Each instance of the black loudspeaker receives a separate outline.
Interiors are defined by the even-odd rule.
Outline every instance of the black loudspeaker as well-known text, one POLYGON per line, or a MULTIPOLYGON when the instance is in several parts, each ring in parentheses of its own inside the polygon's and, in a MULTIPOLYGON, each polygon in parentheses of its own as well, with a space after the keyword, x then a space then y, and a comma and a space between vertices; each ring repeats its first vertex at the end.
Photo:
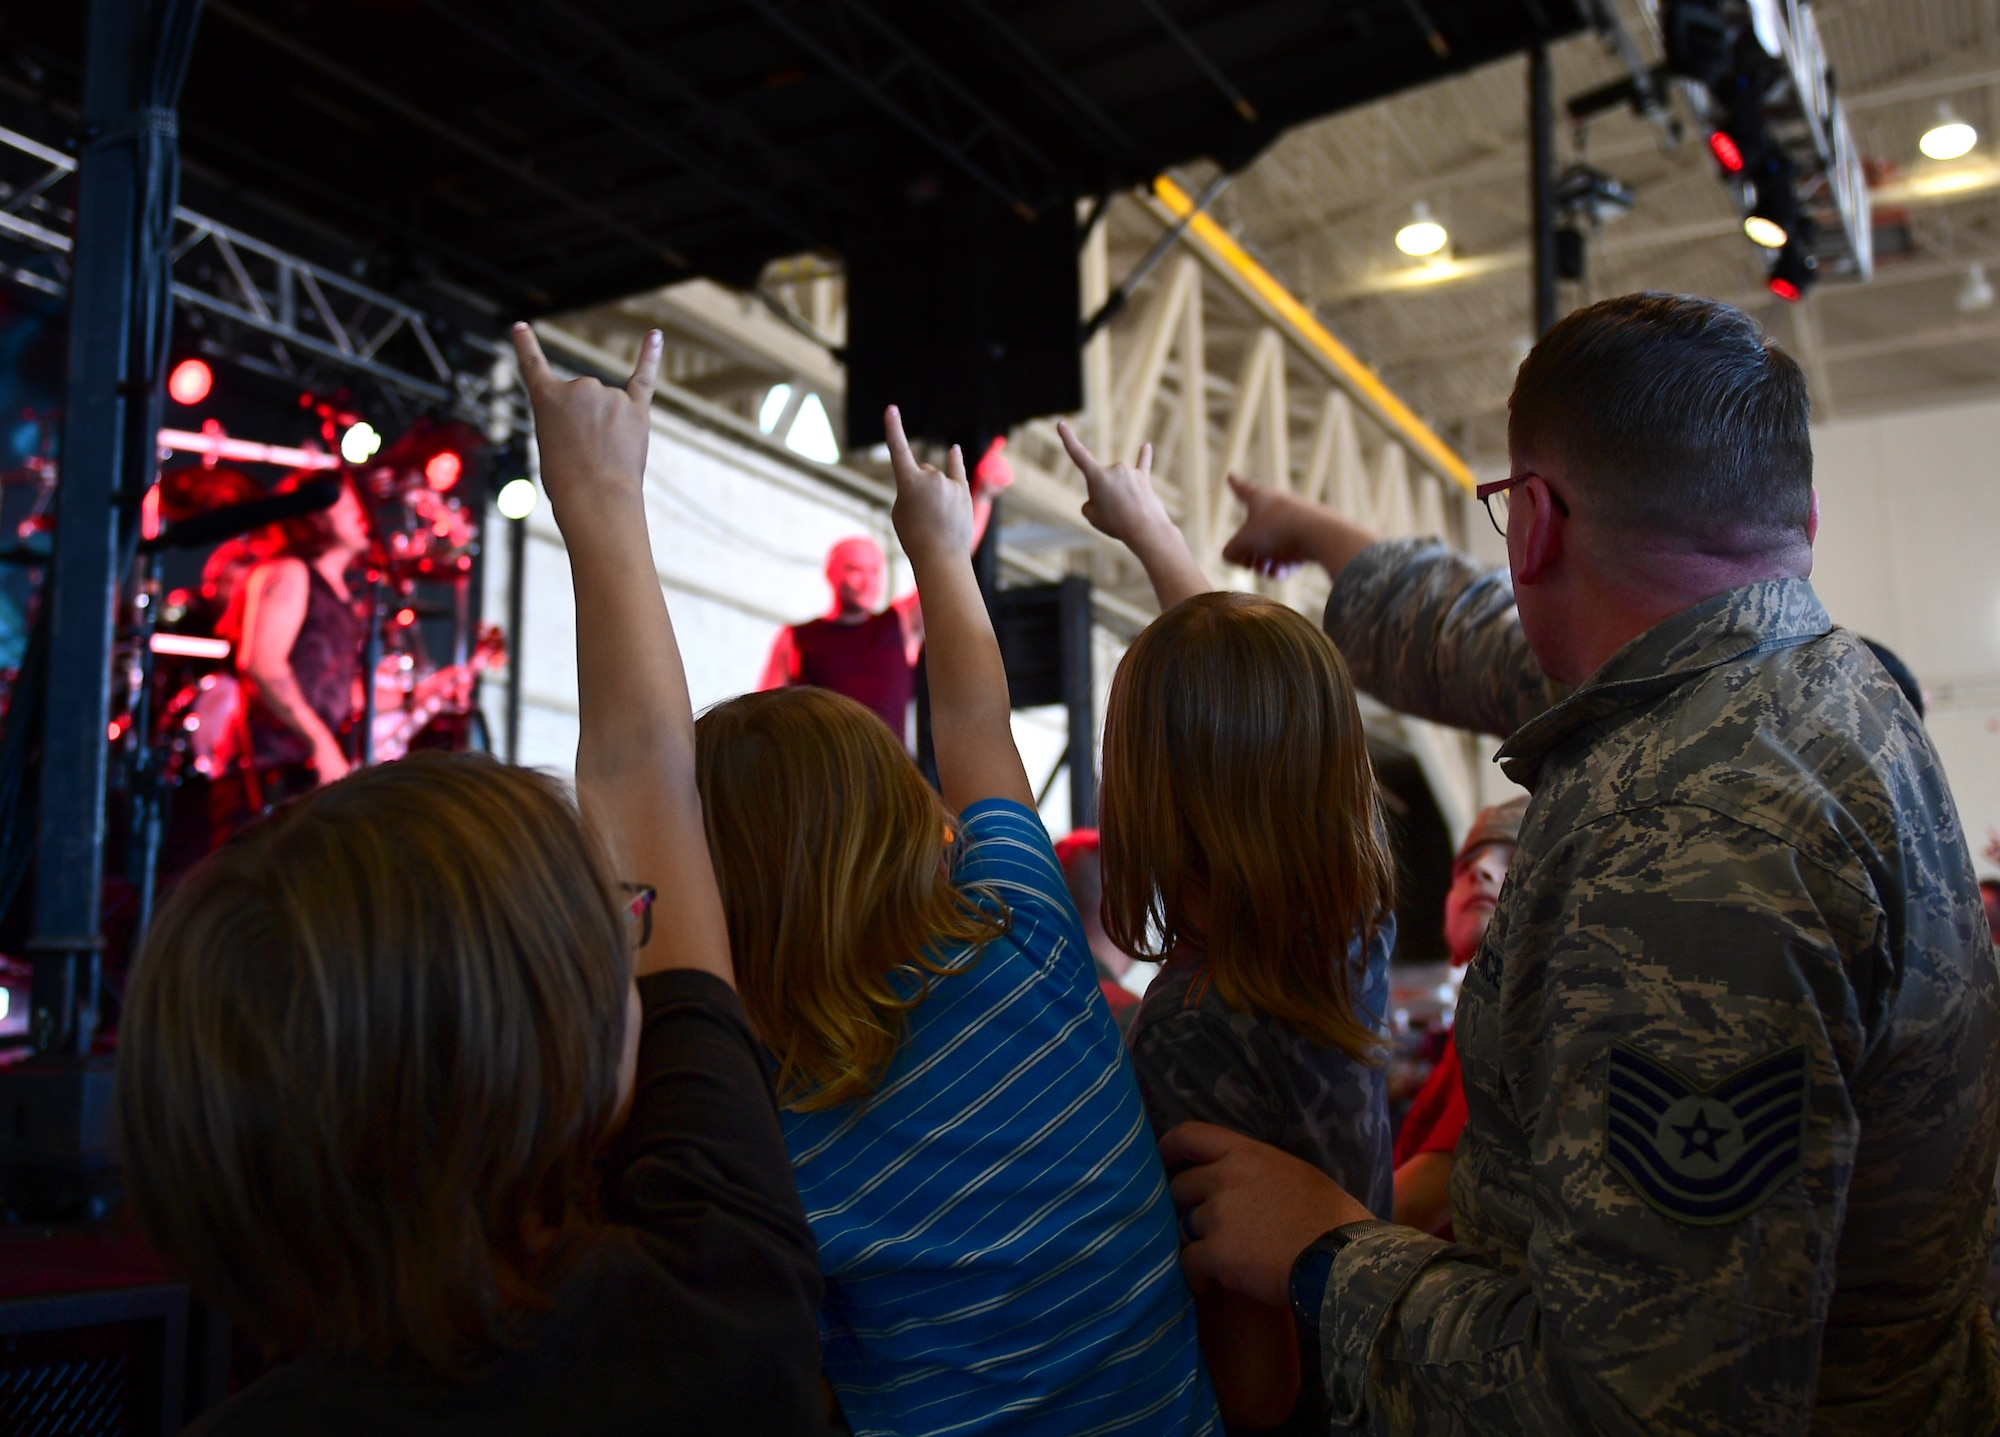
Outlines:
POLYGON ((856 449, 882 441, 882 409, 895 402, 910 436, 963 445, 970 464, 989 439, 1028 419, 1082 407, 1076 222, 1073 204, 1053 204, 1031 221, 981 190, 949 191, 930 186, 916 188, 886 222, 851 239, 846 256, 849 307, 847 445, 856 449))

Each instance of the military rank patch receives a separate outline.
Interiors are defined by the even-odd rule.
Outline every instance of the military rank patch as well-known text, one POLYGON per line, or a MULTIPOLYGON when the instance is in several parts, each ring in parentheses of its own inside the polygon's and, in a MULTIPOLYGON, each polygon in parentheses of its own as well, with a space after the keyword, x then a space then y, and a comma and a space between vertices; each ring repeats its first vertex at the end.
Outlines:
POLYGON ((1675 1069, 1624 1043, 1614 1043, 1609 1054, 1606 1112, 1606 1153, 1609 1163, 1647 1204, 1682 1222, 1707 1225, 1730 1223, 1750 1213, 1801 1167, 1807 1107, 1807 1057, 1804 1047, 1794 1047, 1735 1071, 1710 1088, 1700 1088, 1675 1069))

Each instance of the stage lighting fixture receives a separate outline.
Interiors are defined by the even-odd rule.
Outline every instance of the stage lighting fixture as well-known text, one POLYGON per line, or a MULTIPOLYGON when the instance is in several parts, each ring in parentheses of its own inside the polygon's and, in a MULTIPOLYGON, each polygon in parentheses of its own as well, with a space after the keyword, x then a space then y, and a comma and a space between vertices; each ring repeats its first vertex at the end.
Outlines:
POLYGON ((1437 255, 1445 249, 1449 239, 1448 233, 1444 226, 1433 219, 1426 204, 1419 202, 1415 206, 1412 220, 1396 232, 1394 242, 1399 251, 1414 258, 1423 258, 1437 255))
POLYGON ((187 358, 173 367, 167 382, 168 395, 177 403, 186 406, 198 404, 209 396, 214 385, 211 367, 199 358, 187 358))
POLYGON ((1943 161, 1957 159, 1969 153, 1977 143, 1978 135, 1974 127, 1960 119, 1947 105, 1940 105, 1936 122, 1920 137, 1919 150, 1929 159, 1943 161))
POLYGON ((340 438, 339 448, 342 459, 351 465, 362 465, 381 448, 383 440, 380 434, 367 421, 358 421, 347 429, 340 438))
POLYGON ((1778 249, 1788 242, 1788 233, 1780 224, 1764 216, 1754 214, 1744 219, 1744 233, 1755 243, 1765 248, 1778 249))
POLYGON ((1816 280, 1816 261, 1805 250, 1800 242, 1793 240, 1784 245, 1777 255, 1767 282, 1770 292, 1789 302, 1798 302, 1816 280))
POLYGON ((440 450, 429 458, 424 467, 425 482, 433 491, 442 492, 449 489, 459 481, 463 468, 462 460, 456 452, 449 450, 440 450))
POLYGON ((524 520, 536 507, 538 496, 534 483, 526 477, 517 477, 502 487, 496 497, 495 506, 503 517, 510 520, 524 520))
POLYGON ((1712 154, 1725 172, 1732 174, 1741 173, 1746 165, 1740 148, 1735 141, 1725 130, 1715 130, 1708 136, 1708 145, 1712 154))

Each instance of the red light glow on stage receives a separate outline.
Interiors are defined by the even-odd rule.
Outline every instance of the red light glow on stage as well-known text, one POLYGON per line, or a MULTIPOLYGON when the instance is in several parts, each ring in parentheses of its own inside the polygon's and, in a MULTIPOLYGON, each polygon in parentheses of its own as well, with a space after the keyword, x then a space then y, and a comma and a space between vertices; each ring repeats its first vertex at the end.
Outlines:
POLYGON ((1738 145, 1726 132, 1718 130, 1709 133, 1708 145, 1713 155, 1724 170, 1732 174, 1739 173, 1744 169, 1744 160, 1738 145))
POLYGON ((441 450, 429 458, 424 467, 425 482, 433 491, 442 492, 451 488, 461 477, 463 467, 460 455, 450 450, 441 450))
POLYGON ((1802 291, 1790 281, 1780 276, 1774 276, 1767 282, 1770 291, 1785 301, 1796 302, 1802 297, 1802 291))
POLYGON ((167 382, 168 395, 178 404, 189 406, 198 404, 209 396, 213 387, 212 369, 202 359, 190 358, 182 361, 173 368, 167 382))
POLYGON ((406 607, 396 613, 395 622, 402 627, 411 627, 416 621, 417 615, 412 608, 406 607))

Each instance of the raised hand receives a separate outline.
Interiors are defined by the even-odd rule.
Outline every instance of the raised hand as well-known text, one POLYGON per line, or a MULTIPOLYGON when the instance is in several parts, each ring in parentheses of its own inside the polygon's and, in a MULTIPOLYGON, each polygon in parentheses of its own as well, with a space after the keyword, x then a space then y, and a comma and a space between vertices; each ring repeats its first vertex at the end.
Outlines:
POLYGON ((949 553, 965 559, 972 547, 973 501, 959 445, 950 446, 945 471, 916 460, 904 432, 898 408, 890 406, 884 414, 885 433, 897 490, 891 516, 897 535, 913 564, 935 556, 949 553))
POLYGON ((1209 591, 1212 587, 1153 488, 1150 473, 1152 445, 1143 445, 1135 463, 1103 465, 1095 458, 1066 422, 1058 421, 1057 431, 1073 463, 1084 476, 1088 497, 1080 512, 1096 530, 1126 545, 1145 567, 1163 611, 1191 596, 1209 591))
POLYGON ((1089 497, 1082 508, 1083 517, 1100 532, 1133 548, 1163 527, 1172 528, 1173 522, 1152 486, 1150 473, 1153 451, 1151 443, 1143 444, 1134 464, 1113 463, 1107 466, 1098 461, 1065 421, 1057 421, 1057 431, 1069 456, 1084 477, 1089 497))
POLYGON ((1225 561, 1277 578, 1305 562, 1316 562, 1335 575, 1357 554, 1381 536, 1346 519, 1323 505, 1269 486, 1254 483, 1231 474, 1226 482, 1248 511, 1242 524, 1222 549, 1225 561))
POLYGON ((530 325, 518 322, 510 333, 522 378, 534 411, 544 484, 554 510, 602 498, 637 499, 641 494, 650 430, 650 407, 664 344, 659 330, 648 332, 630 379, 623 388, 613 388, 587 376, 566 381, 556 378, 530 325))

